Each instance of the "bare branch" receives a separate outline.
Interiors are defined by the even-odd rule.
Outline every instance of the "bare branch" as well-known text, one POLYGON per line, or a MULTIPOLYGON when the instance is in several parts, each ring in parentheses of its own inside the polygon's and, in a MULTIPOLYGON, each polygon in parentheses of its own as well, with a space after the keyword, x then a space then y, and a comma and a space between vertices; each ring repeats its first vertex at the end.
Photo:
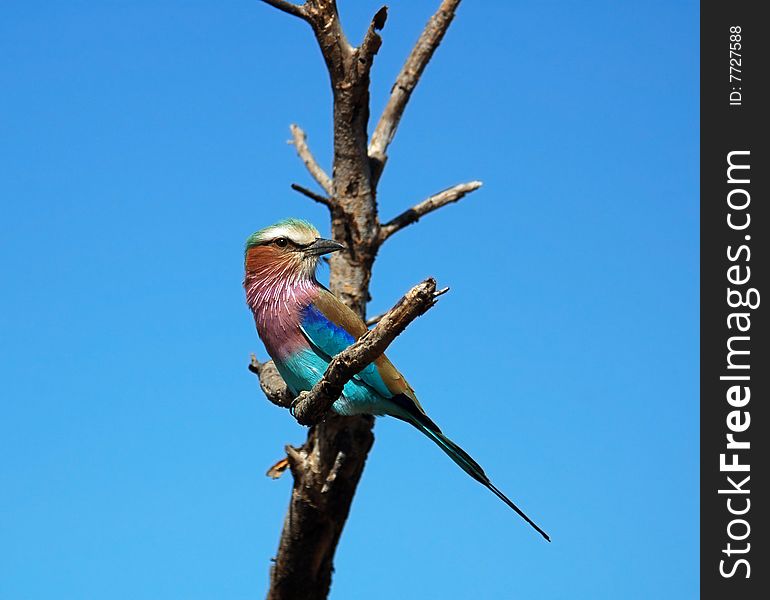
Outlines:
POLYGON ((310 174, 329 196, 333 193, 332 181, 323 169, 319 165, 309 149, 305 132, 300 127, 295 124, 291 124, 290 128, 292 135, 292 141, 290 143, 294 145, 298 155, 305 165, 310 174))
POLYGON ((320 381, 308 392, 304 392, 292 403, 294 416, 301 425, 313 425, 323 419, 336 399, 341 395, 344 385, 354 376, 383 353, 391 342, 416 318, 424 313, 436 303, 436 280, 428 278, 408 291, 390 311, 384 315, 375 328, 364 334, 360 339, 333 358, 320 381))
POLYGON ((296 183, 292 183, 290 187, 294 190, 319 203, 323 204, 331 209, 334 203, 332 199, 316 193, 296 183))
POLYGON ((308 20, 304 5, 297 5, 285 0, 261 0, 265 3, 287 13, 300 18, 304 20, 308 20))
POLYGON ((260 387, 270 401, 276 405, 285 408, 290 408, 293 398, 280 374, 272 360, 261 364, 253 353, 248 367, 250 371, 259 377, 260 387))
POLYGON ((424 70, 443 38, 454 16, 460 0, 442 0, 441 4, 436 12, 429 20, 402 68, 391 90, 391 94, 370 140, 368 154, 373 163, 373 179, 376 184, 387 160, 387 149, 393 139, 407 104, 424 70))
MULTIPOLYGON (((365 321, 366 327, 371 327, 375 325, 380 322, 387 313, 381 313, 369 318, 365 321)), ((450 289, 448 286, 434 292, 434 297, 436 298, 447 293, 450 289)))
POLYGON ((392 235, 401 229, 409 225, 418 221, 421 217, 442 207, 448 204, 458 201, 469 193, 474 191, 484 185, 479 181, 473 181, 465 183, 459 184, 433 195, 404 212, 380 227, 380 243, 382 243, 392 235))

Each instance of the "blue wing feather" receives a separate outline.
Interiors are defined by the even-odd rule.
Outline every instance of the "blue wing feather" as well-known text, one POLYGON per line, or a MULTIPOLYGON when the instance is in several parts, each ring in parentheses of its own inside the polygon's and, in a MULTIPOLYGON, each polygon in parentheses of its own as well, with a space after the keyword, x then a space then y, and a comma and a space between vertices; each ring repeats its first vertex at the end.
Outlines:
MULTIPOLYGON (((325 357, 327 362, 355 342, 356 338, 343 327, 331 321, 314 305, 310 304, 303 312, 300 324, 301 329, 313 347, 325 357)), ((360 372, 355 378, 361 381, 385 398, 389 398, 394 395, 386 386, 375 365, 371 363, 360 372)))
POLYGON ((341 326, 334 323, 325 316, 314 304, 310 304, 302 313, 300 327, 311 343, 329 357, 333 357, 355 342, 356 338, 341 326))

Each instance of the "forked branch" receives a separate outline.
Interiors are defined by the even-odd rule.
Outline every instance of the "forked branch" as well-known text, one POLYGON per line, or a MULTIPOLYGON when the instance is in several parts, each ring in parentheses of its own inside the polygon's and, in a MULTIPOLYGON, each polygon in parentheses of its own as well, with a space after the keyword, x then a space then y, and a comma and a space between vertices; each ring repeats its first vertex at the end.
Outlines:
MULTIPOLYGON (((331 237, 346 244, 348 250, 331 255, 330 290, 361 317, 365 317, 372 268, 382 237, 376 198, 377 182, 387 158, 387 151, 410 96, 453 17, 460 0, 442 0, 439 9, 429 21, 401 71, 370 142, 369 136, 369 79, 373 62, 382 42, 378 32, 385 24, 386 10, 381 8, 371 21, 358 48, 349 43, 341 25, 336 0, 306 0, 300 5, 284 0, 262 0, 267 4, 303 20, 311 26, 329 74, 333 101, 333 168, 328 174, 322 170, 308 148, 303 131, 292 128, 293 142, 307 169, 323 189, 325 196, 294 184, 293 189, 331 208, 331 237)), ((323 421, 311 427, 302 448, 287 447, 287 462, 280 461, 274 471, 290 466, 294 481, 290 503, 271 573, 269 600, 323 600, 327 596, 331 582, 334 554, 373 440, 371 416, 339 417, 329 413, 329 408, 349 379, 378 356, 406 325, 431 306, 442 291, 435 291, 435 282, 428 280, 413 290, 358 342, 333 360, 321 384, 294 402, 296 416, 304 423, 323 421)), ((271 401, 283 407, 293 402, 272 363, 252 364, 252 370, 260 375, 260 383, 271 401)), ((450 195, 424 202, 385 225, 386 237, 439 206, 460 198, 449 199, 450 195)))

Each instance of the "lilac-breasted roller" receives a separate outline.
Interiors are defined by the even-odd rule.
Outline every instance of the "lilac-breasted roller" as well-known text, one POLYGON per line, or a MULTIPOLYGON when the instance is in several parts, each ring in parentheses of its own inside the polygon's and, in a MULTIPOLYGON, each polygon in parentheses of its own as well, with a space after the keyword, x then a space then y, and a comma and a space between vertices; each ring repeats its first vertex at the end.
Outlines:
MULTIPOLYGON (((244 286, 248 305, 253 312, 259 336, 292 394, 308 391, 321 379, 332 358, 353 343, 367 331, 365 323, 316 279, 316 269, 321 256, 345 248, 341 243, 321 238, 317 229, 309 223, 298 219, 288 219, 256 232, 246 241, 244 286)), ((344 387, 342 395, 331 406, 335 413, 346 416, 359 414, 390 415, 411 424, 432 440, 469 475, 489 489, 522 517, 548 541, 549 537, 507 497, 491 483, 481 466, 457 445, 444 435, 438 426, 427 416, 411 387, 386 356, 382 355, 350 380, 344 387)))

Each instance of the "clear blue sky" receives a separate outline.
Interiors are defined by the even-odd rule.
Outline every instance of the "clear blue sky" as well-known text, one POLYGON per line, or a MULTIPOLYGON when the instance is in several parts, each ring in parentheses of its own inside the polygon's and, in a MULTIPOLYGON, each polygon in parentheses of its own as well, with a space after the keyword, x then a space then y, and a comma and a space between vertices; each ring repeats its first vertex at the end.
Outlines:
MULTIPOLYGON (((337 555, 333 599, 450 598, 615 599, 696 598, 698 590, 698 3, 693 2, 466 1, 410 104, 393 147, 379 198, 384 219, 456 182, 483 179, 483 189, 391 239, 375 263, 371 312, 384 311, 409 287, 430 274, 453 290, 393 344, 389 355, 410 380, 431 416, 486 467, 489 474, 553 536, 550 545, 403 422, 378 420, 373 450, 337 555)), ((267 403, 246 367, 250 351, 265 356, 241 289, 243 242, 249 233, 286 215, 307 218, 329 233, 325 211, 289 190, 290 182, 312 183, 287 142, 291 121, 303 126, 320 161, 330 167, 330 96, 321 58, 307 26, 256 1, 10 1, 0 6, 0 271, 4 280, 0 297, 0 599, 242 599, 263 597, 292 481, 263 477, 286 443, 300 444, 306 432, 286 413, 267 403)), ((373 75, 373 115, 377 115, 407 51, 438 2, 394 0, 373 75)), ((358 41, 377 2, 339 0, 349 37, 358 41)))

